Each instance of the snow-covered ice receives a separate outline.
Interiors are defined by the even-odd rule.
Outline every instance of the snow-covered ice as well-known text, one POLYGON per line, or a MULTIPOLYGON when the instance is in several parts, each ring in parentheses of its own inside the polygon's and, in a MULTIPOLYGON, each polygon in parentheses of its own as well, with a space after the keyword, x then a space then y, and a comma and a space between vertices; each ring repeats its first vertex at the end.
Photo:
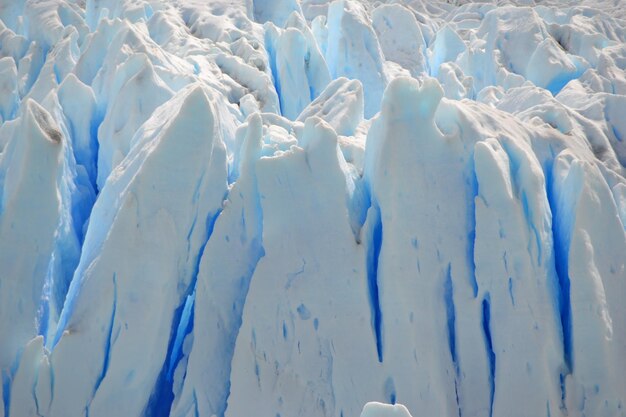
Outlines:
POLYGON ((390 417, 453 416, 516 417, 626 417, 626 3, 622 1, 493 0, 489 2, 405 0, 0 0, 0 417, 390 417))

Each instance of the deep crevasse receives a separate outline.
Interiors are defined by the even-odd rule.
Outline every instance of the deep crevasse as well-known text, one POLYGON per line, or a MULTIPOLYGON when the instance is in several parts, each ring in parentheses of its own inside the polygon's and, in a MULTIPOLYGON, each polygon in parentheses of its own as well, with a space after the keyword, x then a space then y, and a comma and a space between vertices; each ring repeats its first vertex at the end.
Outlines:
POLYGON ((349 0, 266 0, 216 1, 179 0, 0 0, 0 191, 0 417, 149 416, 357 416, 367 401, 405 404, 408 409, 371 406, 362 415, 497 416, 624 416, 626 403, 626 187, 626 8, 606 3, 509 5, 410 1, 387 4, 349 0))

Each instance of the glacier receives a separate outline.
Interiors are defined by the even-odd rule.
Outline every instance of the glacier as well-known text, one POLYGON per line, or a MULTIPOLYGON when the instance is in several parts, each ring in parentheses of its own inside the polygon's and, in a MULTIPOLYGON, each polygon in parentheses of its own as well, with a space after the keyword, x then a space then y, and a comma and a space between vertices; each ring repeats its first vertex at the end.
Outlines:
POLYGON ((496 0, 476 2, 461 0, 0 0, 0 417, 453 417, 626 417, 626 119, 626 5, 623 1, 496 0))

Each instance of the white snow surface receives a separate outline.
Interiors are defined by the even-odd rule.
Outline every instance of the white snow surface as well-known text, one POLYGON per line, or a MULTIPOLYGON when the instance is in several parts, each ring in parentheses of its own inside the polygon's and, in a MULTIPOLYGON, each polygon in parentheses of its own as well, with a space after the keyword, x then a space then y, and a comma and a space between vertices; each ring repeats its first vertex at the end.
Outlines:
POLYGON ((194 0, 0 0, 0 417, 484 417, 626 417, 626 1, 520 1, 194 0))

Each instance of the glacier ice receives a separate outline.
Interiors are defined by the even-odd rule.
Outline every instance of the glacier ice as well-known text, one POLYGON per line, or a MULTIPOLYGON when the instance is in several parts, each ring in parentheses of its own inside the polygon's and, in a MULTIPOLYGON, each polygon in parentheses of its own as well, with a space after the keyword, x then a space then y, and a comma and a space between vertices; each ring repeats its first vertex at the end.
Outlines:
POLYGON ((395 404, 393 405, 375 402, 369 402, 364 406, 362 411, 360 415, 362 417, 411 417, 411 415, 404 405, 400 404, 395 404))
POLYGON ((220 0, 0 0, 0 417, 163 416, 273 417, 550 416, 626 417, 626 93, 626 9, 621 2, 494 1, 220 0))

